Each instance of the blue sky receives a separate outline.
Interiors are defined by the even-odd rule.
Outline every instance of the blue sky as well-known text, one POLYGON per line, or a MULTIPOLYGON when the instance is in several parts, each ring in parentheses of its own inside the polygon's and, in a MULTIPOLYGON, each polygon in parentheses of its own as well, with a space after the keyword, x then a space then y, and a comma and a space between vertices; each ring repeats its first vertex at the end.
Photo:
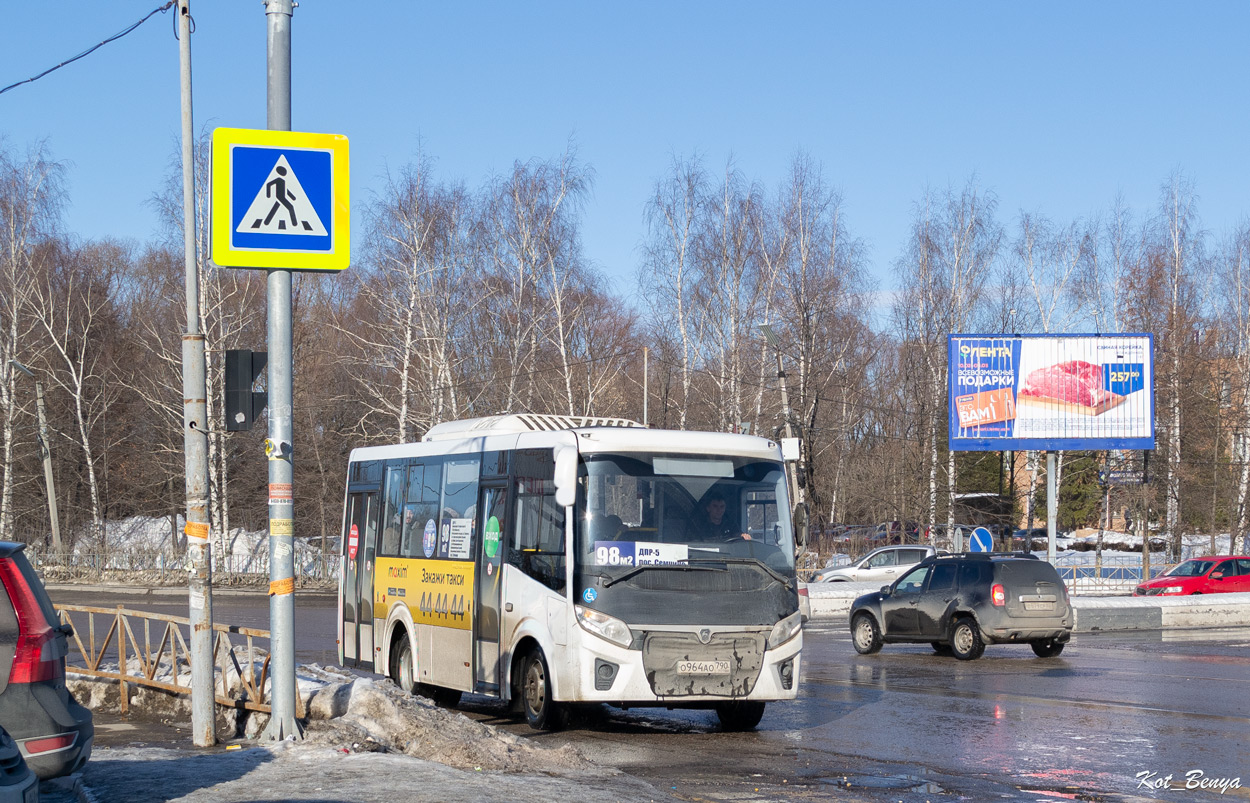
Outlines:
MULTIPOLYGON (((1154 209, 1161 183, 1176 169, 1190 177, 1200 196, 1199 215, 1214 235, 1226 234, 1250 213, 1250 97, 1245 38, 1250 28, 1250 4, 1242 2, 903 3, 569 2, 419 4, 302 0, 293 21, 293 128, 346 135, 351 139, 354 204, 422 149, 435 160, 438 176, 476 186, 520 159, 556 157, 571 139, 596 176, 583 227, 585 254, 631 294, 646 197, 673 157, 701 153, 714 173, 731 158, 745 175, 776 188, 795 152, 806 151, 823 165, 826 180, 844 194, 846 222, 868 244, 872 274, 887 288, 916 203, 926 188, 962 184, 973 174, 1000 198, 1000 218, 1010 225, 1022 209, 1065 221, 1104 211, 1120 193, 1140 216, 1154 209)), ((0 137, 19 152, 40 139, 69 166, 67 228, 83 238, 117 236, 142 241, 155 237, 155 215, 147 203, 175 162, 179 132, 178 63, 172 10, 73 65, 0 96, 0 137)), ((192 0, 196 126, 265 127, 265 15, 261 0, 192 0)), ((158 0, 113 0, 73 4, 7 3, 0 11, 0 87, 30 77, 119 31, 161 4, 158 0)))

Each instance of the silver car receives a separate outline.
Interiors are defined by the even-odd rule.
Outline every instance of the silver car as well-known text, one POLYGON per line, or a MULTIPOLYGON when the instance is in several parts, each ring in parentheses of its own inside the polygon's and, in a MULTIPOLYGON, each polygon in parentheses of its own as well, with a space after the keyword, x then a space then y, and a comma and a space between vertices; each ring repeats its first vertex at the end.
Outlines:
POLYGON ((893 545, 876 549, 850 565, 823 570, 813 577, 812 582, 856 582, 880 584, 889 584, 925 558, 938 553, 933 546, 909 545, 893 545))

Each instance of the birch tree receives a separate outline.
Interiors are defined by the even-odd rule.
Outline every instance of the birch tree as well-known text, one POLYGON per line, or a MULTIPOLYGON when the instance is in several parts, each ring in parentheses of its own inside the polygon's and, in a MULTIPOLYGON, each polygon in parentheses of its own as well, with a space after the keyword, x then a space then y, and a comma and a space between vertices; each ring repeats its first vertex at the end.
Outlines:
POLYGON ((17 481, 15 474, 15 424, 19 408, 17 383, 19 379, 11 361, 29 361, 33 343, 32 332, 36 323, 30 314, 30 305, 38 277, 35 261, 38 246, 56 236, 59 214, 64 198, 61 184, 64 168, 53 161, 40 145, 21 158, 0 142, 0 440, 0 471, 3 475, 0 491, 0 539, 13 540, 14 491, 17 481))
POLYGON ((373 270, 362 290, 357 313, 339 323, 340 330, 357 345, 358 355, 353 362, 366 395, 366 410, 390 422, 386 429, 401 442, 408 442, 434 423, 460 414, 455 372, 458 356, 456 340, 461 321, 474 311, 472 233, 473 200, 462 185, 438 184, 433 178, 431 161, 425 156, 388 180, 384 193, 371 208, 373 270))
MULTIPOLYGON (((996 198, 971 180, 960 190, 948 189, 937 198, 928 192, 916 209, 907 253, 898 267, 902 292, 893 312, 909 345, 920 351, 925 370, 925 413, 927 418, 928 468, 929 479, 928 525, 934 524, 938 510, 939 441, 944 417, 947 374, 945 342, 947 334, 965 331, 972 323, 1001 244, 1002 232, 995 220, 996 198)), ((956 476, 954 452, 947 452, 947 526, 954 529, 956 476)))
POLYGON ((686 428, 696 357, 698 336, 692 310, 696 278, 695 260, 696 238, 707 190, 707 179, 698 157, 688 161, 673 159, 668 175, 656 182, 647 204, 645 215, 648 231, 642 266, 638 274, 639 293, 648 306, 650 322, 655 331, 673 337, 679 372, 679 396, 675 401, 678 429, 686 428))
POLYGON ((1234 346, 1233 366, 1236 376, 1234 387, 1240 413, 1233 427, 1233 449, 1240 466, 1232 527, 1231 550, 1233 554, 1244 554, 1247 533, 1250 529, 1250 224, 1243 223, 1226 246, 1222 274, 1226 309, 1225 318, 1232 330, 1234 346))
POLYGON ((111 243, 87 246, 66 254, 40 280, 33 283, 31 304, 47 354, 46 363, 52 383, 69 397, 75 429, 76 444, 82 455, 82 469, 89 492, 91 521, 90 536, 95 548, 104 550, 104 501, 101 491, 101 463, 112 443, 98 441, 99 426, 119 396, 119 385, 111 380, 115 376, 107 347, 110 334, 115 334, 118 322, 115 302, 120 284, 124 281, 131 257, 124 247, 111 243))
POLYGON ((1203 264, 1203 234, 1200 230, 1195 210, 1196 196, 1188 181, 1174 174, 1162 189, 1159 222, 1160 234, 1159 249, 1164 282, 1167 327, 1168 367, 1165 380, 1168 384, 1167 403, 1167 460, 1165 482, 1165 526, 1170 538, 1173 557, 1179 561, 1181 550, 1181 506, 1183 355, 1192 339, 1192 326, 1198 304, 1193 278, 1203 264))

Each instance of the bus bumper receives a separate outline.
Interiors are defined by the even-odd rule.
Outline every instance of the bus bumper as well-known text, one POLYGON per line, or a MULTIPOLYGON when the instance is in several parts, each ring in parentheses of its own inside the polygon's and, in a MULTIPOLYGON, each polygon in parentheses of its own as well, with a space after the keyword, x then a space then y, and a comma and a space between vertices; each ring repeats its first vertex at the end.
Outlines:
POLYGON ((582 649, 569 651, 581 658, 570 666, 572 673, 556 692, 558 699, 570 702, 598 702, 623 705, 658 706, 724 702, 728 700, 776 701, 796 698, 801 665, 802 632, 772 650, 765 647, 766 632, 721 630, 709 639, 711 643, 702 650, 696 631, 657 631, 658 639, 645 639, 642 649, 624 648, 574 626, 569 635, 581 642, 582 649), (760 645, 755 654, 741 645, 753 641, 760 645), (673 649, 680 637, 687 641, 686 649, 673 649), (720 672, 729 664, 729 676, 720 672))

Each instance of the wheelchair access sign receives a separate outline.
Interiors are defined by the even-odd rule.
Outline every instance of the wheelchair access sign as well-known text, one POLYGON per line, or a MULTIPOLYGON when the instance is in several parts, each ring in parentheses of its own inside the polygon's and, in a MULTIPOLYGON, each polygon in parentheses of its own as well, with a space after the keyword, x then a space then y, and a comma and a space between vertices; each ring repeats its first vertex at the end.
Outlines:
POLYGON ((350 234, 348 139, 340 135, 264 130, 216 128, 212 140, 210 257, 222 267, 324 271, 340 271, 348 267, 350 234))

